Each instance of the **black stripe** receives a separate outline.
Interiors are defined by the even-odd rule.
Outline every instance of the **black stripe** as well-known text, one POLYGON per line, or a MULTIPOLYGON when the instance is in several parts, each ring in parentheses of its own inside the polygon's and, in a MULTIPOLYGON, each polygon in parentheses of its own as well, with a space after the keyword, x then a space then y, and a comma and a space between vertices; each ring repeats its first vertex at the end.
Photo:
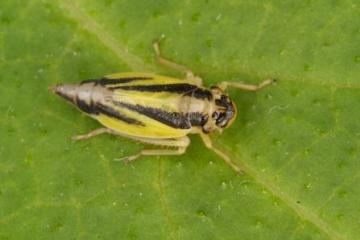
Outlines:
POLYGON ((107 106, 101 104, 97 104, 96 107, 97 113, 101 113, 107 116, 109 116, 130 124, 145 126, 145 124, 144 123, 132 118, 130 118, 122 114, 107 106))
POLYGON ((207 99, 211 100, 212 96, 211 92, 205 89, 202 89, 195 85, 183 83, 178 83, 180 84, 169 84, 149 85, 145 85, 123 86, 119 86, 112 88, 115 89, 119 89, 135 91, 148 92, 167 92, 183 94, 187 96, 191 96, 200 99, 207 99))
POLYGON ((72 103, 74 103, 74 99, 69 96, 70 95, 65 94, 60 91, 56 91, 56 95, 57 94, 66 100, 72 103))
POLYGON ((84 80, 80 82, 80 86, 81 85, 88 83, 92 83, 92 82, 96 84, 98 80, 96 79, 87 79, 89 80, 84 80))
POLYGON ((207 123, 208 117, 209 116, 203 114, 199 112, 191 112, 186 114, 186 117, 189 119, 192 126, 202 126, 207 123))
POLYGON ((209 101, 212 99, 212 95, 211 92, 205 89, 198 88, 193 91, 186 94, 185 95, 197 98, 198 99, 208 99, 209 101))
POLYGON ((99 84, 103 86, 107 85, 123 83, 127 83, 138 80, 150 80, 153 78, 151 77, 128 77, 113 79, 111 79, 104 77, 101 79, 95 79, 83 80, 80 84, 80 85, 93 82, 95 83, 95 85, 99 84))
POLYGON ((77 95, 76 101, 76 105, 79 109, 88 114, 96 115, 100 114, 100 113, 113 118, 120 120, 129 124, 132 124, 144 126, 146 125, 144 123, 132 118, 130 118, 120 113, 108 106, 99 103, 95 104, 94 104, 92 100, 91 100, 90 104, 88 104, 84 101, 80 100, 77 95))
POLYGON ((103 86, 107 85, 123 83, 127 83, 138 80, 150 80, 153 78, 149 77, 129 77, 125 78, 111 79, 105 77, 99 80, 98 79, 98 83, 103 86))
POLYGON ((76 103, 75 103, 78 108, 84 112, 88 114, 95 114, 96 116, 97 112, 92 103, 92 100, 89 106, 89 104, 88 104, 84 101, 79 99, 78 94, 76 97, 76 103))
POLYGON ((120 89, 138 91, 151 92, 167 92, 182 93, 186 93, 194 90, 198 87, 197 86, 189 84, 161 84, 157 85, 142 85, 124 86, 120 86, 116 87, 116 88, 120 89))
POLYGON ((187 117, 180 113, 176 112, 167 112, 160 109, 138 105, 134 105, 126 103, 120 102, 114 102, 114 104, 128 109, 139 113, 158 121, 174 128, 187 129, 191 128, 191 123, 189 119, 187 117))

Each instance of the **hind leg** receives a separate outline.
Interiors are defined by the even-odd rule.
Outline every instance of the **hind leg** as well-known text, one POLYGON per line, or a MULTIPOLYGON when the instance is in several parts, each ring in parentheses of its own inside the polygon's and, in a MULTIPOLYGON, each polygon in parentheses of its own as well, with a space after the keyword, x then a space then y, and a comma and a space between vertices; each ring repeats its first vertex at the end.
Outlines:
POLYGON ((162 148, 154 149, 144 149, 133 155, 127 156, 117 159, 115 159, 119 161, 123 161, 126 163, 133 161, 137 159, 142 156, 146 156, 173 155, 181 155, 185 153, 187 148, 190 144, 190 140, 187 136, 179 138, 171 139, 158 139, 138 138, 134 138, 134 140, 136 140, 147 143, 160 146, 174 147, 174 149, 160 149, 162 148))

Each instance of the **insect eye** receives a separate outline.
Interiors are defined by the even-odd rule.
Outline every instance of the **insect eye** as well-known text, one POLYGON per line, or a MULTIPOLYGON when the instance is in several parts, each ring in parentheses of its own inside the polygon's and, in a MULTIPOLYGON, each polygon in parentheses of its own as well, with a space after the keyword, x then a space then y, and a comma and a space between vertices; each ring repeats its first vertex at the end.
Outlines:
POLYGON ((219 113, 217 112, 213 112, 212 117, 213 119, 217 119, 219 117, 219 113))
POLYGON ((227 99, 226 95, 221 95, 221 98, 220 98, 222 102, 228 103, 228 97, 227 99))
POLYGON ((208 120, 208 116, 207 115, 203 115, 201 118, 202 123, 203 122, 206 122, 208 120))
POLYGON ((225 120, 226 114, 224 113, 220 113, 217 118, 216 120, 216 124, 220 124, 225 120))

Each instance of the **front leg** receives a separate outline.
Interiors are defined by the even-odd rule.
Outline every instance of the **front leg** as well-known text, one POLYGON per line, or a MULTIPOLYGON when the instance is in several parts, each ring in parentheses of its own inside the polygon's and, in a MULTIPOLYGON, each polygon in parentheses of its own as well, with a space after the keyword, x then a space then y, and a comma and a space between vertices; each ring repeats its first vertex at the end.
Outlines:
POLYGON ((214 147, 211 140, 209 136, 202 132, 199 132, 199 134, 205 146, 213 151, 225 161, 237 174, 241 174, 241 169, 223 152, 221 150, 214 147))
POLYGON ((191 69, 190 69, 185 66, 178 64, 167 59, 163 57, 162 57, 159 45, 159 40, 158 40, 153 43, 153 47, 155 52, 156 59, 158 63, 172 69, 185 73, 187 81, 188 80, 194 81, 197 85, 201 86, 202 84, 202 79, 199 77, 194 75, 194 74, 191 69))
POLYGON ((257 91, 267 86, 275 83, 277 81, 274 79, 266 79, 259 84, 257 85, 241 83, 242 82, 236 82, 226 81, 222 82, 217 86, 221 89, 224 90, 228 87, 232 87, 247 91, 257 91))

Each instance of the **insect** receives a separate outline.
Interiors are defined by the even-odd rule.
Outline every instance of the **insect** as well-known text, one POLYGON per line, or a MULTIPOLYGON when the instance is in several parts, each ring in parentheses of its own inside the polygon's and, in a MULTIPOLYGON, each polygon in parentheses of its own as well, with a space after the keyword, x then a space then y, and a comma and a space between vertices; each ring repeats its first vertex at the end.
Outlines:
POLYGON ((160 147, 155 149, 144 149, 134 155, 127 156, 120 159, 126 162, 130 162, 144 155, 180 155, 185 153, 190 141, 188 134, 198 134, 207 148, 211 149, 239 174, 241 169, 221 150, 213 146, 209 133, 216 131, 220 132, 232 124, 236 116, 237 112, 235 104, 224 91, 228 86, 249 91, 256 91, 274 82, 274 79, 268 79, 257 85, 253 85, 236 82, 226 81, 209 88, 203 87, 201 78, 194 75, 192 71, 186 67, 170 61, 161 56, 158 40, 153 45, 158 63, 184 73, 186 78, 180 79, 157 75, 150 73, 140 73, 136 72, 112 74, 96 80, 86 80, 76 84, 59 84, 48 88, 53 92, 65 99, 83 112, 99 121, 104 127, 95 130, 83 135, 74 136, 72 140, 84 140, 103 133, 114 134, 160 147))

